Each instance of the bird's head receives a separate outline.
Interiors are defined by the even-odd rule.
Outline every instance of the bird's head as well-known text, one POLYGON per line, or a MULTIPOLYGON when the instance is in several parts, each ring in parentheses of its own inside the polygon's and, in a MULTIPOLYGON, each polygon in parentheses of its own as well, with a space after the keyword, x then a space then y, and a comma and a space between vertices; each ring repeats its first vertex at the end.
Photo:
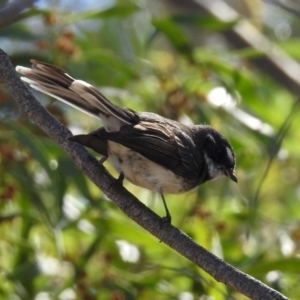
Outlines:
POLYGON ((207 165, 209 180, 214 180, 226 176, 235 182, 239 181, 235 175, 235 154, 231 146, 227 140, 218 132, 211 128, 207 133, 204 143, 204 158, 207 165))

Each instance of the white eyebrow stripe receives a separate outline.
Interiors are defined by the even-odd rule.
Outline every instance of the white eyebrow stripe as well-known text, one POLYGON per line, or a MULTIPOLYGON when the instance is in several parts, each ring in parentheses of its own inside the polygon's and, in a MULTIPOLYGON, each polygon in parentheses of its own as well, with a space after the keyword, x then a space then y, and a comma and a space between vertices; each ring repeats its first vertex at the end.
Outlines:
POLYGON ((234 161, 234 157, 233 152, 231 149, 232 148, 226 147, 226 149, 227 155, 231 162, 232 161, 233 162, 234 161))

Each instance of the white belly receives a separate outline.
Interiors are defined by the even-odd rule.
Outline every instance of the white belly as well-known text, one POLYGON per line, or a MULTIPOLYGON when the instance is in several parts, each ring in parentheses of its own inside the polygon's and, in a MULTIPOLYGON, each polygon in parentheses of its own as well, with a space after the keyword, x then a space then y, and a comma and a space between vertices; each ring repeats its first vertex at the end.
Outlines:
POLYGON ((108 148, 109 159, 116 170, 121 173, 122 172, 127 180, 136 185, 142 187, 161 193, 177 194, 185 192, 195 187, 194 184, 189 184, 183 180, 183 178, 175 174, 171 171, 151 161, 139 154, 122 145, 109 141, 108 148))

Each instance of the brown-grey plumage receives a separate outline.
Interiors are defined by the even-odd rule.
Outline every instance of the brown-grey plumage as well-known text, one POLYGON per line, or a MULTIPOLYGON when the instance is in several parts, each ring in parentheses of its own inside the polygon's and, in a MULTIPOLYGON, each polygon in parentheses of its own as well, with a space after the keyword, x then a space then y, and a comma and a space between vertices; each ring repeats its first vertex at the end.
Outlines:
POLYGON ((116 170, 120 172, 123 176, 134 184, 161 193, 167 213, 167 219, 171 219, 162 193, 171 193, 176 194, 188 191, 207 181, 226 176, 237 183, 237 179, 234 174, 235 168, 235 155, 233 149, 225 138, 210 126, 202 125, 185 125, 150 112, 136 112, 127 108, 122 108, 110 102, 98 89, 83 81, 74 79, 63 70, 57 67, 32 59, 32 69, 18 66, 16 70, 23 75, 22 80, 30 84, 33 88, 56 98, 93 116, 102 120, 104 126, 93 132, 86 135, 79 135, 69 138, 84 145, 109 158, 116 170))

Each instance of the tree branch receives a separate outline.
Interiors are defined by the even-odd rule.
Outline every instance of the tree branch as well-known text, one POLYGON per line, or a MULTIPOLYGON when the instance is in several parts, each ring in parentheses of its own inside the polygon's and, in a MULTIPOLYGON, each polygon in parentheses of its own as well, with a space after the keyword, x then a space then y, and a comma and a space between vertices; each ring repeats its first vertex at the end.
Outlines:
POLYGON ((299 63, 288 55, 264 35, 233 8, 224 1, 220 0, 188 0, 184 1, 178 0, 165 0, 173 10, 182 12, 185 11, 207 15, 225 23, 228 22, 236 22, 236 24, 231 28, 223 33, 227 40, 238 49, 250 48, 257 51, 260 55, 249 60, 260 70, 268 75, 280 84, 298 96, 300 93, 300 67, 299 63))
POLYGON ((16 73, 6 53, 0 49, 0 81, 14 97, 19 104, 23 113, 32 120, 58 144, 65 150, 75 163, 96 185, 100 189, 129 217, 160 240, 197 265, 211 275, 218 281, 222 282, 239 292, 253 299, 276 300, 283 300, 287 298, 259 281, 245 274, 226 263, 194 242, 190 237, 171 225, 163 222, 161 218, 148 208, 116 181, 96 159, 81 145, 68 140, 68 137, 72 135, 70 131, 55 119, 34 97, 19 78, 16 73))
POLYGON ((23 12, 32 7, 36 1, 36 0, 16 0, 7 4, 3 7, 0 7, 0 28, 3 28, 19 20, 23 12))

